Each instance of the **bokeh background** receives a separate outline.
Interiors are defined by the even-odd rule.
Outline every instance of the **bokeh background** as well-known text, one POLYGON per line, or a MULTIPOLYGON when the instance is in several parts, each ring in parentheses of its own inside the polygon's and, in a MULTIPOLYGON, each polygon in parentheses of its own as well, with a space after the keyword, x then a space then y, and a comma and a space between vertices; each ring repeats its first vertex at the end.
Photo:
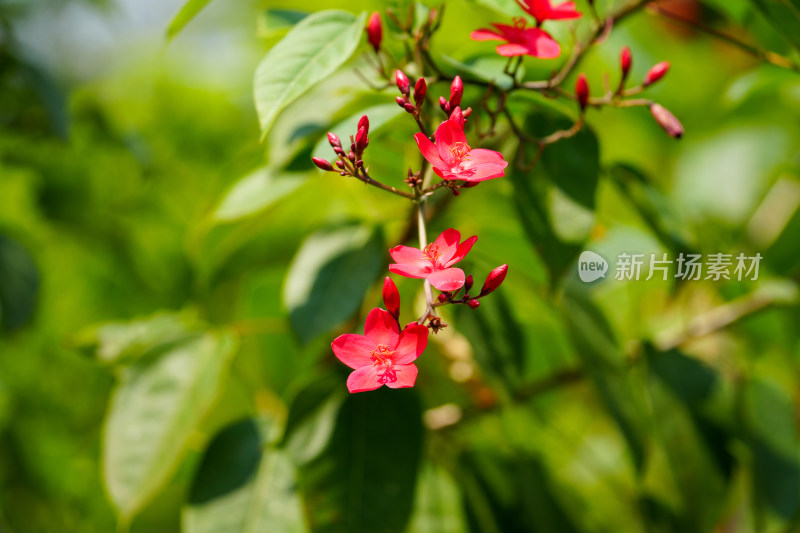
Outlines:
MULTIPOLYGON (((373 90, 352 70, 370 71, 363 40, 354 59, 284 111, 263 144, 253 100, 253 74, 263 55, 307 12, 336 8, 356 14, 409 4, 375 2, 214 0, 170 39, 166 34, 182 0, 0 0, 0 532, 426 532, 800 532, 800 338, 800 181, 800 75, 797 68, 800 7, 795 0, 679 0, 660 5, 692 23, 678 23, 649 9, 625 20, 588 53, 580 67, 598 96, 606 73, 615 84, 620 47, 632 47, 636 81, 657 61, 669 60, 673 68, 648 94, 679 117, 687 132, 680 142, 665 135, 645 108, 589 110, 587 134, 551 147, 532 172, 517 171, 435 204, 429 236, 451 227, 480 237, 464 266, 479 281, 498 264, 509 263, 507 282, 476 309, 445 309, 447 328, 430 340, 415 389, 346 395, 346 371, 329 350, 335 334, 358 331, 368 310, 378 305, 390 247, 409 234, 409 205, 400 199, 312 167, 310 155, 331 156, 322 139, 329 128, 347 134, 367 107, 374 124, 368 158, 373 175, 400 187, 408 166, 419 166, 413 121, 391 109, 394 92, 373 90), (761 253, 758 281, 578 281, 574 262, 583 248, 613 260, 620 253, 761 253), (789 68, 764 63, 758 49, 781 54, 789 68), (755 48, 749 52, 707 32, 719 31, 755 48)), ((493 20, 507 22, 514 2, 453 0, 448 3, 431 54, 450 70, 470 65, 474 72, 498 70, 491 44, 470 42, 467 34, 493 20)), ((575 113, 574 103, 521 96, 508 105, 530 131, 540 135, 575 113)), ((423 309, 418 281, 397 278, 409 322, 423 309)), ((526 59, 527 79, 545 79, 557 62, 526 59)), ((514 143, 501 126, 489 144, 513 159, 514 143)), ((400 55, 403 38, 387 26, 385 45, 400 55)), ((469 86, 465 98, 479 113, 482 92, 469 86)), ((567 24, 551 28, 569 49, 567 24)), ((601 14, 624 3, 597 1, 601 14)), ((431 86, 432 95, 447 94, 446 82, 431 86)))

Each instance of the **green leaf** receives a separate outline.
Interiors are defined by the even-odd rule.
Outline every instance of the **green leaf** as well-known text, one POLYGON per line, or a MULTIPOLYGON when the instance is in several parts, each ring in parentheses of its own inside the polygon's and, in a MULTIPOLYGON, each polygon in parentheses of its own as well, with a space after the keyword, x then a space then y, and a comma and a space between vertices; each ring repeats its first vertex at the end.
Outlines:
POLYGON ((375 391, 350 395, 344 403, 338 418, 334 435, 326 452, 310 463, 300 468, 300 485, 313 530, 318 533, 395 533, 404 530, 410 517, 422 445, 421 406, 414 390, 392 390, 385 387, 375 391))
POLYGON ((593 209, 595 205, 595 195, 599 179, 600 167, 599 143, 595 134, 586 127, 573 136, 559 141, 546 147, 542 155, 542 163, 554 184, 568 196, 581 205, 589 209, 593 209))
POLYGON ((303 464, 317 457, 328 444, 334 431, 336 419, 345 397, 345 391, 338 377, 331 375, 331 379, 314 382, 300 390, 291 401, 282 445, 297 464, 303 464))
POLYGON ((214 213, 214 220, 222 222, 231 222, 259 212, 271 206, 294 191, 305 182, 307 174, 293 174, 283 173, 267 167, 262 167, 241 179, 227 192, 214 213))
POLYGON ((776 30, 782 34, 794 47, 800 50, 800 0, 751 0, 762 14, 763 14, 776 30))
POLYGON ((549 195, 548 183, 536 176, 514 169, 508 174, 514 186, 514 200, 520 222, 530 243, 537 251, 542 261, 547 267, 550 277, 551 285, 560 280, 581 249, 581 243, 564 242, 558 234, 551 221, 551 217, 547 205, 547 199, 549 195))
POLYGON ((172 20, 167 30, 167 37, 170 39, 179 33, 187 23, 191 21, 211 0, 190 0, 185 3, 181 9, 172 20))
POLYGON ((348 60, 355 50, 361 38, 365 22, 365 13, 357 17, 344 11, 328 10, 315 13, 304 19, 267 53, 257 68, 254 83, 255 102, 263 137, 265 137, 280 111, 314 85, 333 73, 348 60))
MULTIPOLYGON (((242 454, 246 455, 247 469, 250 480, 244 484, 227 491, 222 491, 212 499, 191 502, 182 513, 183 530, 189 533, 306 533, 308 529, 305 523, 300 499, 296 489, 296 469, 287 453, 270 447, 262 453, 258 452, 260 442, 252 421, 242 422, 241 439, 225 438, 225 443, 214 450, 209 448, 203 461, 211 460, 221 465, 242 454), (244 431, 247 422, 252 426, 244 431), (213 454, 215 458, 209 459, 209 454, 213 454)), ((245 463, 237 461, 239 469, 245 463)), ((239 474, 246 474, 243 468, 239 474)))
POLYGON ((461 533, 467 530, 465 518, 462 506, 462 494, 459 486, 453 478, 443 468, 432 463, 426 463, 422 469, 419 477, 413 515, 407 530, 408 533, 461 533))
POLYGON ((16 242, 0 235, 0 329, 9 330, 19 329, 31 319, 37 303, 40 283, 38 269, 28 250, 16 242))
POLYGON ((104 428, 103 462, 106 486, 112 502, 122 517, 127 521, 153 496, 169 477, 184 455, 188 440, 211 407, 216 398, 230 359, 235 352, 235 341, 230 335, 209 333, 174 344, 165 344, 158 355, 123 369, 109 405, 104 428))
POLYGON ((752 450, 756 497, 759 503, 767 506, 784 519, 790 518, 797 513, 800 500, 800 461, 798 457, 798 446, 796 411, 792 398, 776 386, 764 380, 752 380, 746 384, 743 394, 743 420, 747 436, 752 450))
POLYGON ((254 421, 248 418, 229 425, 221 430, 208 445, 192 485, 189 500, 192 505, 205 503, 235 490, 248 483, 255 474, 261 459, 261 439, 258 427, 254 421))
POLYGON ((95 354, 100 361, 107 363, 128 363, 143 357, 147 352, 161 345, 178 341, 197 332, 198 324, 196 318, 190 313, 177 314, 167 313, 159 313, 151 317, 125 322, 103 324, 78 333, 74 340, 76 345, 95 354))
POLYGON ((307 343, 317 336, 342 323, 357 311, 369 286, 377 279, 386 253, 382 231, 378 228, 372 229, 362 226, 347 225, 343 227, 322 230, 312 235, 302 244, 289 269, 284 290, 284 299, 292 325, 303 343, 307 343))

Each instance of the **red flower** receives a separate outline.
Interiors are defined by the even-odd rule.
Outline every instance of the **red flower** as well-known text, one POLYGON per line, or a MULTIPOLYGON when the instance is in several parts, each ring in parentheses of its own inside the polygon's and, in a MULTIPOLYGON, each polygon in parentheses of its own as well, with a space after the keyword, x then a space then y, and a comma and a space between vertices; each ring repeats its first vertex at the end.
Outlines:
POLYGON ((517 2, 523 10, 536 19, 537 25, 541 25, 545 20, 553 20, 572 19, 581 17, 581 13, 575 10, 575 3, 571 1, 564 2, 554 6, 551 4, 550 0, 517 0, 517 2))
POLYGON ((463 270, 451 266, 465 257, 477 240, 477 236, 473 236, 459 244, 460 234, 456 229, 447 229, 434 242, 428 245, 422 250, 415 248, 401 245, 390 249, 390 255, 396 263, 389 265, 390 272, 412 278, 425 278, 437 289, 443 291, 451 291, 459 289, 464 285, 465 277, 463 270))
POLYGON ((504 176, 504 169, 507 163, 499 152, 486 149, 472 149, 467 143, 462 123, 455 117, 442 123, 436 131, 435 136, 436 144, 432 143, 423 133, 417 133, 414 137, 423 155, 432 165, 436 174, 446 180, 461 180, 469 182, 476 182, 504 176))
POLYGON ((547 59, 557 58, 560 54, 560 45, 546 32, 538 28, 527 28, 524 18, 519 17, 514 19, 514 26, 491 23, 497 31, 486 29, 479 29, 471 33, 470 38, 477 41, 492 40, 504 40, 508 42, 495 47, 498 54, 507 57, 526 55, 547 59))
POLYGON ((380 308, 374 308, 368 315, 365 326, 365 335, 345 334, 338 337, 332 342, 332 349, 337 358, 354 370, 347 379, 348 390, 353 393, 377 389, 384 384, 391 388, 406 388, 414 386, 418 371, 413 362, 427 347, 428 329, 424 326, 416 324, 409 325, 400 333, 398 323, 390 313, 380 308))

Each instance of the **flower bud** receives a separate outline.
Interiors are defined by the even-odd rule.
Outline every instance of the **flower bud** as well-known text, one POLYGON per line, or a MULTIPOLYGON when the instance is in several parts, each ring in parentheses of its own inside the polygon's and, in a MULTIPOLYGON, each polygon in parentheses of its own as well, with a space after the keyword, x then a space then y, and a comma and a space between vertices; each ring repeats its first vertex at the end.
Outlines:
POLYGON ((362 116, 358 123, 357 128, 359 129, 364 128, 368 134, 369 130, 369 120, 366 114, 362 116))
POLYGON ((576 80, 575 91, 577 98, 579 104, 582 111, 585 110, 588 103, 589 97, 589 88, 587 80, 585 74, 581 73, 576 80))
POLYGON ((403 108, 409 113, 413 113, 415 110, 416 109, 414 105, 409 102, 405 102, 403 108))
POLYGON ((463 126, 465 120, 463 116, 463 113, 460 107, 456 106, 456 107, 452 109, 449 119, 452 120, 456 121, 463 126))
POLYGON ((332 171, 333 167, 331 163, 325 159, 316 157, 312 157, 313 163, 319 168, 324 171, 332 171))
POLYGON ((408 96, 410 89, 410 83, 407 77, 402 71, 398 69, 395 73, 396 84, 398 88, 403 95, 408 96))
POLYGON ((400 107, 404 107, 407 102, 405 98, 400 96, 396 97, 396 102, 400 107))
POLYGON ((334 147, 334 152, 335 152, 337 156, 344 156, 345 154, 343 148, 336 146, 338 147, 334 147))
POLYGON ((367 129, 364 127, 360 127, 357 132, 355 139, 355 144, 356 152, 361 153, 367 147, 368 143, 367 129))
POLYGON ((384 281, 382 294, 384 303, 388 312, 397 320, 399 318, 400 306, 400 299, 399 292, 395 284, 391 278, 387 276, 384 281))
POLYGON ((470 301, 469 299, 468 305, 471 309, 475 309, 479 307, 480 303, 477 299, 471 299, 470 301))
POLYGON ((670 67, 670 63, 666 61, 657 64, 652 67, 647 73, 643 82, 643 85, 646 87, 656 82, 662 78, 668 71, 670 67))
POLYGON ((662 128, 673 138, 680 139, 684 132, 684 128, 678 119, 668 110, 659 104, 653 103, 650 107, 651 114, 662 128))
POLYGON ((449 100, 451 107, 459 106, 463 95, 463 88, 464 90, 463 82, 460 76, 455 76, 451 84, 451 91, 449 100))
MULTIPOLYGON (((335 161, 336 166, 340 169, 344 169, 344 163, 340 160, 336 160, 338 161, 335 161)), ((344 175, 343 173, 342 175, 344 175)))
POLYGON ((331 132, 328 132, 327 135, 328 141, 333 148, 340 148, 342 147, 341 142, 338 136, 331 132))
POLYGON ((472 112, 472 108, 470 107, 465 110, 462 113, 464 121, 470 116, 472 112))
POLYGON ((509 266, 505 264, 496 268, 489 273, 483 286, 480 293, 480 296, 484 296, 494 291, 501 285, 505 278, 509 266))
POLYGON ((417 105, 417 106, 421 106, 424 101, 426 95, 427 89, 427 84, 424 78, 419 78, 416 83, 414 89, 414 99, 417 105))
POLYGON ((473 276, 472 275, 468 275, 465 280, 464 286, 464 290, 466 294, 472 287, 474 282, 473 276))
POLYGON ((439 104, 441 109, 449 116, 450 112, 450 105, 448 101, 442 96, 440 96, 439 99, 439 104))
POLYGON ((440 293, 437 298, 440 303, 445 303, 447 300, 447 294, 443 293, 440 293))
POLYGON ((632 62, 632 54, 628 46, 624 46, 621 51, 620 58, 621 73, 622 73, 621 77, 623 81, 628 77, 631 68, 632 62))
POLYGON ((366 30, 367 34, 367 39, 376 52, 380 49, 380 45, 382 40, 382 25, 380 16, 378 12, 373 12, 369 18, 366 30))

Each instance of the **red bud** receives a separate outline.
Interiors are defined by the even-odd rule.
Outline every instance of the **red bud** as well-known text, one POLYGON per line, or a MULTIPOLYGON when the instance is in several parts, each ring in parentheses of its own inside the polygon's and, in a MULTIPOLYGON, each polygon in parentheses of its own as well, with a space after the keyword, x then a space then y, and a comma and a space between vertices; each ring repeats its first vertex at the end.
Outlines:
POLYGON ((398 88, 403 95, 408 96, 410 89, 410 83, 407 77, 402 71, 398 69, 395 73, 396 84, 398 88))
POLYGON ((415 110, 415 106, 409 102, 405 102, 403 106, 407 113, 413 113, 415 110))
POLYGON ((450 109, 450 105, 448 101, 442 96, 440 96, 439 99, 439 104, 441 109, 449 116, 450 109))
POLYGON ((474 282, 473 276, 472 275, 468 275, 465 280, 464 286, 464 290, 466 294, 472 287, 474 282))
POLYGON ((365 127, 360 127, 357 132, 355 139, 355 146, 357 152, 361 152, 367 147, 368 143, 367 131, 365 127))
POLYGON ((382 294, 384 303, 388 312, 396 319, 399 319, 400 305, 400 298, 398 290, 395 284, 391 278, 387 276, 384 281, 383 290, 382 294))
POLYGON ((366 114, 362 116, 358 123, 357 128, 359 129, 364 128, 368 134, 369 130, 369 120, 366 114))
POLYGON ((508 264, 504 264, 491 271, 486 280, 479 295, 484 296, 496 290, 503 282, 506 276, 508 268, 508 264))
POLYGON ((451 107, 459 106, 463 95, 463 88, 464 90, 463 82, 460 76, 455 76, 451 84, 450 103, 451 107))
POLYGON ((456 107, 452 109, 449 119, 456 121, 463 126, 465 122, 464 116, 462 111, 460 107, 456 106, 456 107))
POLYGON ((478 300, 474 299, 473 299, 468 302, 468 306, 472 309, 477 309, 475 308, 479 307, 480 303, 478 300))
POLYGON ((575 91, 581 110, 585 110, 589 99, 589 88, 587 80, 585 74, 581 73, 576 80, 575 91))
POLYGON ((665 61, 657 64, 652 67, 647 73, 644 80, 643 84, 645 87, 650 85, 656 82, 662 78, 668 71, 670 67, 670 63, 665 61))
POLYGON ((437 298, 440 303, 445 303, 447 300, 447 295, 444 293, 440 293, 437 298))
POLYGON ((653 103, 650 107, 651 114, 662 128, 673 138, 680 139, 684 132, 684 128, 678 119, 668 110, 659 104, 653 103))
POLYGON ((632 54, 628 46, 624 46, 621 51, 620 58, 620 63, 622 76, 622 80, 627 79, 631 68, 632 62, 632 54))
POLYGON ((424 78, 419 78, 416 83, 414 89, 414 99, 417 105, 417 106, 421 106, 424 101, 426 95, 427 89, 427 84, 424 78))
POLYGON ((379 50, 382 39, 382 25, 380 16, 378 12, 373 12, 369 18, 366 30, 367 34, 367 39, 376 52, 379 50))
POLYGON ((340 148, 342 147, 341 142, 337 135, 331 132, 328 132, 327 135, 328 140, 330 144, 333 148, 340 148))
POLYGON ((332 171, 333 167, 331 163, 325 159, 316 157, 312 157, 313 163, 319 168, 324 171, 332 171))
POLYGON ((407 103, 405 98, 403 97, 399 96, 395 98, 397 103, 400 107, 404 107, 406 103, 407 103))

